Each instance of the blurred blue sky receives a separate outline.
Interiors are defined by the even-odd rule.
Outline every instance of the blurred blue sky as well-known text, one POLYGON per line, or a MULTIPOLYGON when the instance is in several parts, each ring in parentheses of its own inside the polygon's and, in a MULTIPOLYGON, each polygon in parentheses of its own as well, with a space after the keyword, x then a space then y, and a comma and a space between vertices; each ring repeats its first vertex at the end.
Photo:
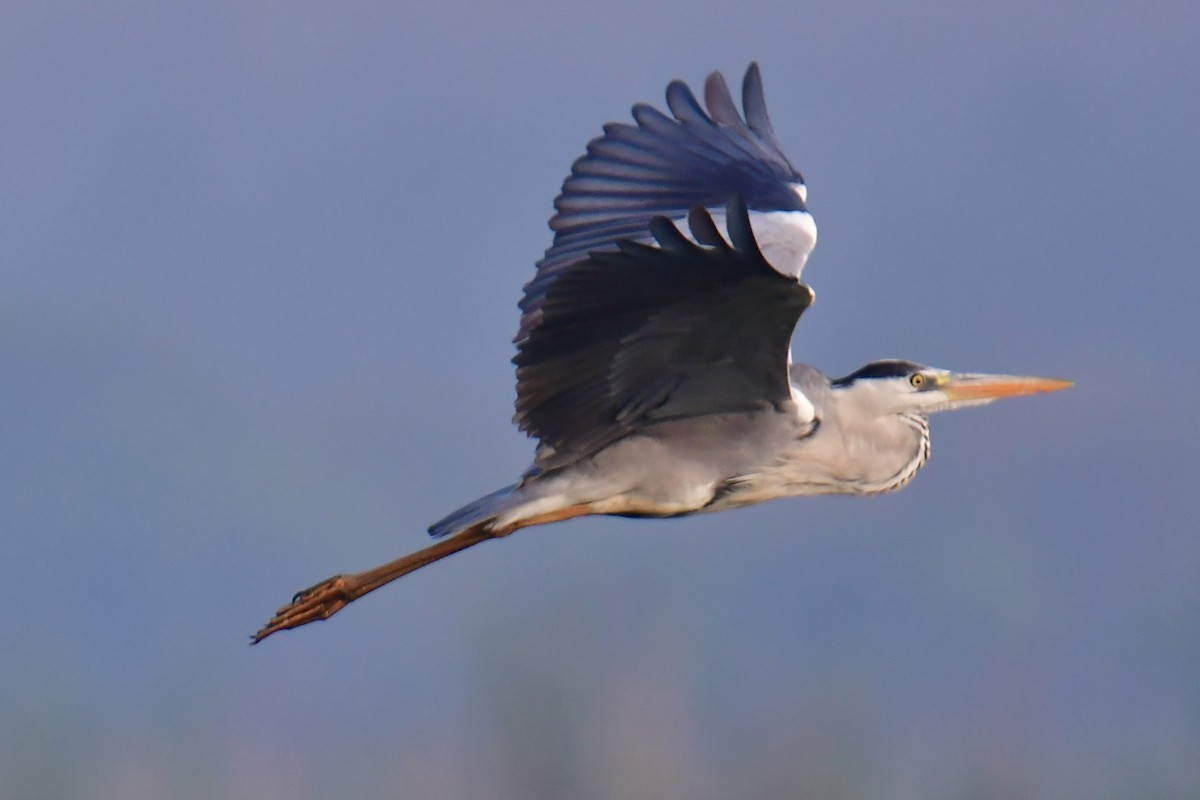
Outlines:
POLYGON ((86 798, 551 797, 1103 798, 1200 796, 1200 447, 1196 243, 1200 165, 1200 6, 1187 2, 797 3, 639 2, 481 3, 10 3, 0 27, 0 514, 5 566, 0 598, 0 798, 86 798), (678 76, 696 85, 714 68, 735 80, 752 58, 762 63, 774 128, 806 180, 822 238, 805 274, 819 296, 797 333, 796 357, 840 375, 875 357, 901 356, 953 369, 1056 375, 1077 381, 1074 390, 935 419, 933 461, 907 490, 884 498, 789 500, 735 513, 661 522, 592 519, 529 531, 438 565, 368 598, 333 621, 246 647, 247 636, 298 587, 420 547, 429 521, 518 475, 533 448, 510 424, 515 300, 545 245, 552 196, 587 140, 678 76))

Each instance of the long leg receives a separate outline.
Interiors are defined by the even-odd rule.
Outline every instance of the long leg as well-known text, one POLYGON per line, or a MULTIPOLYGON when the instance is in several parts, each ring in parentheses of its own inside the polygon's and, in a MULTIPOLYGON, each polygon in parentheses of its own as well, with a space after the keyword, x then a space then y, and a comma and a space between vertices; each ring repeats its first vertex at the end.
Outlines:
POLYGON ((489 539, 508 535, 519 528, 563 520, 589 513, 588 505, 577 505, 511 524, 502 528, 490 529, 483 523, 463 531, 433 545, 390 562, 360 573, 334 576, 296 594, 291 602, 278 610, 271 620, 252 636, 252 644, 256 644, 276 632, 327 619, 355 600, 395 580, 420 568, 489 539))

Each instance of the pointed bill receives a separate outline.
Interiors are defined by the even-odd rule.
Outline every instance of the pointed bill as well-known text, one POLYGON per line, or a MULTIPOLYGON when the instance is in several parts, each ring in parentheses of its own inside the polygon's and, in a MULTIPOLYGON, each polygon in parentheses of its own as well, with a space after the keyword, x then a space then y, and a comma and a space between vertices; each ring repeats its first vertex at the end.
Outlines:
POLYGON ((1006 397, 1056 391, 1067 388, 1074 384, 1070 381, 1038 377, 980 374, 954 374, 946 377, 940 388, 952 401, 991 400, 1006 397))

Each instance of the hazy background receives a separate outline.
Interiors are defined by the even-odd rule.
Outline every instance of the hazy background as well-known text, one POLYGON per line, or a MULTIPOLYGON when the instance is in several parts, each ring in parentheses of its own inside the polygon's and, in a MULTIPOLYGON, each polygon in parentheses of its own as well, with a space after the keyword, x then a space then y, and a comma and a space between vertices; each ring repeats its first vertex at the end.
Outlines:
POLYGON ((1193 2, 805 3, 450 3, 6 3, 0 28, 0 799, 32 798, 787 798, 1193 798, 1200 795, 1199 293, 1200 6, 1193 2), (783 501, 741 512, 662 522, 594 519, 528 531, 445 562, 365 599, 332 621, 247 647, 247 637, 297 588, 422 547, 427 523, 519 474, 533 448, 510 424, 515 301, 547 241, 552 196, 588 139, 681 76, 696 86, 716 67, 736 82, 750 59, 761 61, 775 130, 807 180, 822 239, 805 274, 819 295, 796 340, 797 357, 841 375, 876 357, 902 356, 949 368, 1071 377, 1074 390, 935 419, 933 463, 896 496, 783 501))

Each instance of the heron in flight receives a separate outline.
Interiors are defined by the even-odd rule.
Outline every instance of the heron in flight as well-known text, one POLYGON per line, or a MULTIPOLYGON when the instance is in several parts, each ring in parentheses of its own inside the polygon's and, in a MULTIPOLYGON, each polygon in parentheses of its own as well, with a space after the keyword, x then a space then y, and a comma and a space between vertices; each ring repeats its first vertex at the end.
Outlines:
POLYGON ((643 103, 632 107, 634 124, 608 124, 573 166, 554 205, 553 240, 524 291, 515 357, 517 388, 515 423, 538 442, 533 462, 516 483, 469 503, 428 528, 436 544, 363 573, 338 575, 299 593, 253 636, 255 643, 280 630, 326 619, 357 598, 436 560, 519 529, 589 515, 669 517, 736 508, 776 498, 833 493, 867 495, 896 490, 911 480, 930 455, 929 415, 1011 396, 1063 389, 1071 383, 1043 378, 959 373, 902 360, 878 360, 836 380, 791 359, 790 344, 794 327, 815 296, 800 276, 817 237, 803 178, 785 156, 768 120, 759 68, 752 63, 744 76, 740 114, 720 72, 706 78, 703 107, 684 82, 672 82, 665 93, 670 115, 643 103))

